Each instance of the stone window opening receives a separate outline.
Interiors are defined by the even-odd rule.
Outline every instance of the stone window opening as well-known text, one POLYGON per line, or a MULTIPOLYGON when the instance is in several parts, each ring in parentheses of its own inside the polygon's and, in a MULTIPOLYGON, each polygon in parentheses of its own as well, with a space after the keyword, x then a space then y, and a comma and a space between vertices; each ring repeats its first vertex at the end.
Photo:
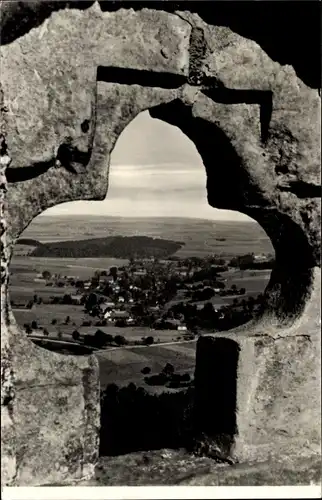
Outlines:
MULTIPOLYGON (((230 4, 210 12, 198 1, 180 12, 176 3, 126 4, 88 1, 84 2, 19 2, 4 2, 3 41, 1 48, 1 153, 1 377, 3 397, 1 412, 3 485, 73 484, 95 476, 99 461, 100 398, 98 361, 95 356, 65 356, 36 347, 17 325, 10 303, 8 288, 11 256, 16 242, 30 222, 50 207, 78 200, 103 200, 107 194, 110 154, 122 130, 143 110, 180 128, 195 143, 206 169, 208 199, 210 206, 242 212, 258 222, 270 238, 277 258, 265 294, 265 310, 260 318, 233 330, 199 337, 197 359, 223 357, 226 365, 206 363, 207 370, 198 370, 197 386, 205 389, 199 404, 207 407, 207 394, 212 394, 222 406, 222 415, 229 414, 228 427, 214 417, 217 435, 214 444, 226 454, 226 460, 239 461, 250 468, 252 478, 264 482, 320 482, 321 434, 320 369, 321 365, 320 254, 321 238, 320 119, 321 109, 319 64, 312 64, 309 56, 318 57, 317 2, 297 2, 292 8, 292 22, 281 1, 274 8, 253 2, 233 9, 230 4), (228 367, 232 397, 227 398, 210 381, 217 379, 228 367), (310 36, 298 37, 304 25, 308 23, 310 36), (269 470, 260 471, 264 461, 270 462, 269 470), (235 432, 232 442, 226 435, 235 432), (120 68, 111 74, 107 68, 120 68)), ((178 477, 178 463, 166 462, 175 473, 172 483, 227 484, 237 469, 221 468, 198 476, 196 461, 191 465, 193 479, 178 477)), ((198 419, 200 434, 207 432, 210 442, 214 441, 207 420, 198 419)), ((115 478, 110 461, 106 461, 109 477, 115 478)))
MULTIPOLYGON (((116 413, 121 410, 115 406, 122 396, 124 405, 129 405, 126 398, 131 397, 140 399, 140 392, 136 395, 135 385, 129 386, 128 391, 133 391, 132 397, 119 387, 111 379, 101 402, 101 422, 100 455, 104 457, 139 451, 143 452, 165 448, 180 448, 185 445, 188 451, 228 462, 235 436, 238 431, 236 421, 236 388, 239 345, 233 340, 218 338, 209 352, 214 354, 209 366, 204 362, 195 367, 194 374, 198 389, 198 398, 191 393, 181 397, 182 405, 186 405, 190 415, 192 429, 184 429, 177 435, 171 435, 171 431, 178 433, 178 429, 174 430, 164 426, 164 433, 143 426, 140 433, 138 428, 132 427, 129 434, 124 433, 125 426, 129 426, 126 416, 134 410, 124 406, 123 415, 125 419, 122 433, 122 414, 116 413), (205 407, 214 407, 214 412, 208 412, 208 417, 204 422, 205 407), (142 440, 142 436, 150 431, 150 437, 142 440), (113 404, 115 390, 119 394, 113 404), (118 422, 118 434, 113 427, 118 422), (225 387, 219 382, 225 378, 225 387), (203 366, 203 371, 199 376, 200 366, 203 366), (211 372, 211 366, 215 366, 215 372, 211 372), (213 406, 210 401, 216 402, 213 406), (204 387, 200 392, 199 387, 204 387), (158 433, 160 438, 156 439, 158 433)), ((206 151, 203 157, 204 167, 213 163, 213 157, 208 150, 206 134, 210 132, 202 119, 196 118, 195 128, 189 129, 186 124, 191 118, 190 110, 183 107, 178 100, 168 104, 170 113, 166 105, 149 110, 152 117, 161 116, 166 127, 181 126, 189 140, 198 145, 195 160, 202 164, 199 151, 206 151)), ((238 177, 238 184, 249 182, 244 173, 238 173, 239 166, 239 158, 231 148, 224 133, 216 127, 215 132, 216 157, 219 164, 214 173, 208 168, 208 185, 213 176, 218 181, 228 182, 226 176, 220 172, 220 163, 225 162, 238 177)), ((131 144, 123 140, 123 131, 119 136, 112 154, 110 172, 110 186, 106 200, 113 206, 113 175, 117 172, 118 166, 113 164, 113 154, 120 148, 131 148, 131 144)), ((91 349, 81 348, 74 352, 51 344, 49 338, 33 340, 39 347, 55 351, 61 354, 77 354, 82 356, 89 353, 91 349)), ((219 203, 224 208, 229 204, 219 189, 213 194, 208 192, 208 203, 212 196, 221 196, 219 203)), ((72 314, 68 324, 59 326, 58 330, 70 329, 74 319, 72 314)), ((146 411, 142 405, 140 412, 151 411, 151 404, 146 403, 146 411)), ((22 234, 21 242, 31 243, 22 234)), ((137 117, 130 124, 133 130, 137 117)), ((73 330, 80 330, 79 325, 74 325, 73 330)), ((33 323, 41 323, 35 318, 33 323)), ((49 324, 43 331, 48 331, 49 324)), ((236 199, 234 209, 238 206, 236 199)), ((104 373, 104 362, 101 369, 104 373)), ((155 119, 151 120, 151 128, 155 119)), ((211 341, 210 337, 204 340, 211 341)), ((128 130, 129 124, 124 130, 128 130)), ((46 261, 42 267, 46 267, 46 261)))

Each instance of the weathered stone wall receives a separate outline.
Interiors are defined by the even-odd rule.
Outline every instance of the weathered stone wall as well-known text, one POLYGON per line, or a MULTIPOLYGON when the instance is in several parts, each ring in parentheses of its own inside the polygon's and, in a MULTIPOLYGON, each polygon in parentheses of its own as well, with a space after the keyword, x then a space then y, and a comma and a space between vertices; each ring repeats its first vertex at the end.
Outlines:
MULTIPOLYGON (((34 346, 16 324, 8 300, 9 263, 15 241, 32 220, 45 209, 63 202, 81 199, 103 199, 107 191, 110 154, 120 133, 139 112, 149 109, 151 115, 179 127, 195 144, 206 167, 208 202, 215 207, 240 211, 252 217, 262 225, 271 239, 276 253, 276 265, 266 292, 267 307, 261 322, 248 325, 232 335, 240 347, 237 375, 238 435, 235 448, 240 459, 260 456, 268 441, 282 432, 289 418, 292 422, 289 432, 294 452, 308 440, 308 450, 314 453, 319 442, 319 388, 317 371, 320 365, 319 334, 320 306, 320 98, 317 90, 310 87, 298 77, 293 67, 276 62, 254 41, 237 34, 229 27, 207 23, 204 16, 191 10, 153 8, 108 8, 109 2, 75 2, 74 8, 65 8, 65 2, 33 2, 28 5, 25 28, 19 21, 15 37, 7 29, 26 6, 21 1, 18 14, 14 4, 4 9, 5 43, 1 48, 1 72, 3 132, 1 194, 2 198, 1 310, 3 371, 2 379, 3 411, 2 463, 4 484, 42 484, 75 480, 91 473, 97 460, 99 423, 99 382, 96 358, 77 359, 48 352, 34 346), (305 403, 308 408, 302 419, 295 410, 305 403), (255 346, 262 334, 265 346, 262 350, 255 346), (281 403, 285 390, 290 392, 286 406, 281 403), (276 401, 268 409, 264 398, 276 401), (275 375, 275 364, 281 372, 281 378, 275 375), (251 379, 253 384, 251 396, 247 390, 251 379), (296 440, 296 431, 302 428, 300 440, 296 440), (38 22, 34 22, 33 12, 39 12, 38 22)), ((202 338, 197 353, 197 384, 206 385, 209 374, 201 369, 204 353, 202 338)), ((287 451, 285 439, 280 449, 287 451)))

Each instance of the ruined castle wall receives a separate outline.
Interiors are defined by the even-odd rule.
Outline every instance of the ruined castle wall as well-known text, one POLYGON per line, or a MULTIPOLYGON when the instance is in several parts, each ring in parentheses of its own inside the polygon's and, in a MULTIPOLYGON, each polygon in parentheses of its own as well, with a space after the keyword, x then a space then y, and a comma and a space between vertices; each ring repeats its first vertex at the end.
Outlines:
MULTIPOLYGON (((261 322, 248 325, 231 334, 241 348, 237 369, 237 392, 239 437, 236 446, 238 456, 254 458, 292 417, 294 449, 307 439, 309 451, 313 453, 320 439, 317 428, 320 352, 319 322, 320 318, 320 99, 318 91, 303 81, 290 64, 282 65, 270 57, 256 41, 246 38, 227 26, 208 24, 200 13, 177 9, 171 12, 151 8, 110 10, 97 2, 75 2, 74 8, 50 8, 55 2, 42 3, 37 23, 19 32, 20 36, 8 38, 1 48, 2 130, 2 233, 1 294, 2 356, 5 361, 2 374, 3 408, 2 424, 4 431, 2 461, 4 483, 24 485, 74 481, 92 474, 97 460, 99 425, 99 378, 97 361, 92 357, 81 359, 47 352, 33 345, 17 325, 9 306, 8 285, 10 259, 16 239, 39 213, 60 203, 82 199, 101 200, 107 195, 110 154, 121 132, 139 112, 149 109, 151 115, 179 127, 196 145, 206 169, 208 201, 212 207, 242 211, 259 222, 272 240, 276 254, 276 265, 266 292, 267 307, 261 322), (277 403, 268 409, 260 401, 263 395, 279 402, 288 391, 291 395, 276 419, 277 403), (271 339, 263 349, 257 348, 257 337, 267 335, 271 339), (304 404, 310 406, 304 423, 298 415, 304 404), (251 399, 247 392, 250 378, 254 385, 251 399), (274 372, 276 362, 283 372, 280 378, 274 372), (301 440, 296 442, 296 431, 303 428, 301 440)), ((209 373, 199 369, 208 353, 200 339, 197 355, 197 384, 208 385, 209 373)), ((8 23, 17 14, 13 5, 5 12, 4 21, 8 23)), ((40 2, 33 2, 29 16, 38 8, 40 2)), ((281 449, 286 450, 286 439, 281 449)))

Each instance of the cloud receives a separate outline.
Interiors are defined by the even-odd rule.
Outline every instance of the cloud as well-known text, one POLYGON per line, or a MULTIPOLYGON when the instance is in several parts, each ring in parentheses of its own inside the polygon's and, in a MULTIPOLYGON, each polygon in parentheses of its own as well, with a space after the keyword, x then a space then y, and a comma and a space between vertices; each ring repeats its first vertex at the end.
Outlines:
POLYGON ((133 165, 144 165, 151 164, 155 165, 168 163, 173 164, 180 163, 186 165, 202 164, 201 158, 193 142, 178 128, 168 124, 160 120, 151 118, 147 110, 139 114, 124 130, 118 139, 113 152, 111 160, 114 165, 130 164, 133 165))
POLYGON ((107 197, 103 202, 77 202, 65 204, 50 210, 51 214, 83 213, 100 215, 135 216, 181 216, 214 219, 232 219, 245 220, 247 217, 235 212, 214 209, 208 205, 207 200, 205 169, 200 156, 192 142, 177 128, 161 121, 151 118, 147 112, 143 112, 134 119, 121 134, 111 155, 109 186, 107 197))

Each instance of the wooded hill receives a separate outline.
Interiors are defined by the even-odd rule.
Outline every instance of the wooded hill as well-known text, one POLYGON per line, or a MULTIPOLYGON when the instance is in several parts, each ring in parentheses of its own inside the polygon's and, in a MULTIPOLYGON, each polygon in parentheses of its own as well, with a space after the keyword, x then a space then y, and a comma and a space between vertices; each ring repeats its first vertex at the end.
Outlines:
MULTIPOLYGON (((71 241, 51 242, 42 244, 38 244, 30 255, 34 257, 52 257, 73 258, 96 257, 109 257, 129 259, 130 258, 165 257, 173 254, 182 247, 185 243, 163 239, 144 236, 133 236, 129 237, 117 236, 110 236, 110 237, 71 241)), ((27 244, 21 240, 17 243, 23 244, 27 244)))

